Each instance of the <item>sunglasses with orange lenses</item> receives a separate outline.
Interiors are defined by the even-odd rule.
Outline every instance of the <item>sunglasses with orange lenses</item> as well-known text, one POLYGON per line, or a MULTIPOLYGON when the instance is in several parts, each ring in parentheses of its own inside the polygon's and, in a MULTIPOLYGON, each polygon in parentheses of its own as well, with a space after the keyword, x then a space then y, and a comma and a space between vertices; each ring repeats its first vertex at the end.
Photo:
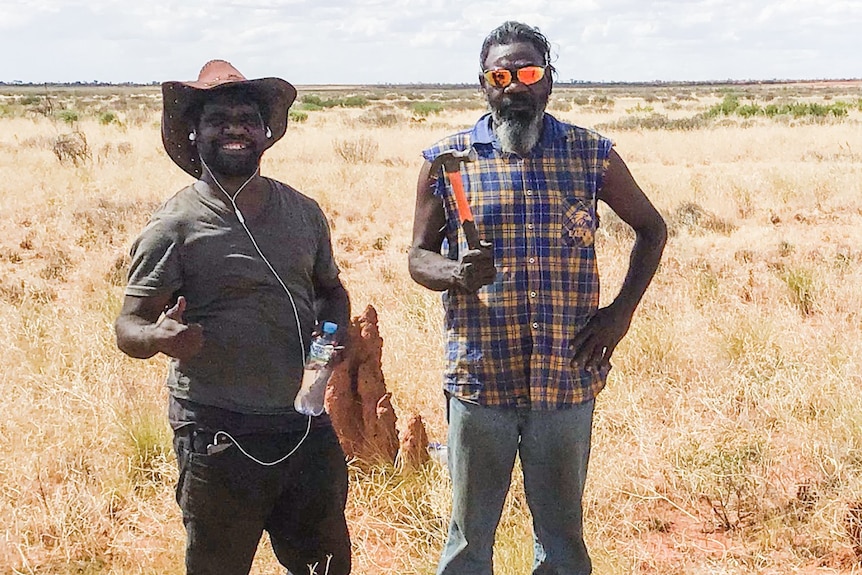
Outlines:
POLYGON ((490 85, 496 88, 505 88, 511 84, 513 80, 513 72, 519 82, 525 85, 532 85, 540 81, 544 77, 546 70, 545 66, 530 65, 518 68, 513 70, 502 68, 487 70, 483 71, 483 76, 490 85))

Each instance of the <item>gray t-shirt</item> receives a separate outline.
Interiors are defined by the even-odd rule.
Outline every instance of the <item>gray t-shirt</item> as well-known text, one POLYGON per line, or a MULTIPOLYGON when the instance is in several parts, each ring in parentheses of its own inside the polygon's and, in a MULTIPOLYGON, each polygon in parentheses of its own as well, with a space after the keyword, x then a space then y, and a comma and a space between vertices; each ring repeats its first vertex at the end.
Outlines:
POLYGON ((132 259, 126 296, 146 297, 171 294, 174 299, 181 295, 187 300, 184 322, 202 324, 205 341, 202 351, 189 361, 171 360, 167 381, 172 396, 241 413, 276 415, 294 413, 293 401, 302 377, 302 358, 308 347, 315 320, 313 305, 315 286, 332 286, 340 273, 333 259, 328 223, 317 203, 294 189, 270 179, 270 193, 265 207, 255 219, 246 223, 258 245, 291 294, 301 326, 302 346, 290 298, 259 254, 225 198, 221 198, 201 180, 179 192, 158 209, 131 249, 132 259))

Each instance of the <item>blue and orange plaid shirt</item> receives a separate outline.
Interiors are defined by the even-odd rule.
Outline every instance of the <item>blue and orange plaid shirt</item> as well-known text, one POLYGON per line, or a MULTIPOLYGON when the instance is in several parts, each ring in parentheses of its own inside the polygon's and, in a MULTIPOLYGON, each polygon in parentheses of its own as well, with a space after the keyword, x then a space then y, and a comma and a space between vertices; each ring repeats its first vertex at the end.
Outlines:
MULTIPOLYGON (((492 130, 490 114, 482 117, 472 129, 453 134, 422 153, 429 162, 446 149, 465 150, 474 147, 479 160, 461 165, 462 180, 480 237, 493 245, 497 278, 474 295, 451 289, 443 294, 446 336, 445 389, 458 398, 488 406, 525 407, 535 410, 559 409, 592 400, 604 386, 606 373, 592 373, 570 365, 573 353, 568 344, 597 309, 599 301, 599 279, 593 240, 597 229, 596 198, 613 143, 595 132, 564 123, 545 113, 541 140, 527 157, 503 152, 492 130)), ((444 254, 455 260, 467 247, 448 177, 439 177, 435 193, 443 198, 446 215, 444 254)))

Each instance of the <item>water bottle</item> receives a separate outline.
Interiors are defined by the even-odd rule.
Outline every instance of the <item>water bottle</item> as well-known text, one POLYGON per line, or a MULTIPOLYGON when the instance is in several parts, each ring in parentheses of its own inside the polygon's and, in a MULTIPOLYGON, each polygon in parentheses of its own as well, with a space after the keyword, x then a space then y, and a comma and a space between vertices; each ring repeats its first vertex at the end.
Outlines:
POLYGON ((444 444, 436 442, 432 442, 427 445, 427 450, 432 461, 445 466, 448 464, 448 447, 444 444))
POLYGON ((323 322, 322 333, 312 340, 304 369, 301 387, 295 398, 294 407, 300 413, 311 416, 320 416, 324 411, 324 401, 326 386, 331 374, 331 369, 328 365, 335 350, 335 344, 334 335, 337 330, 337 325, 331 322, 323 322))

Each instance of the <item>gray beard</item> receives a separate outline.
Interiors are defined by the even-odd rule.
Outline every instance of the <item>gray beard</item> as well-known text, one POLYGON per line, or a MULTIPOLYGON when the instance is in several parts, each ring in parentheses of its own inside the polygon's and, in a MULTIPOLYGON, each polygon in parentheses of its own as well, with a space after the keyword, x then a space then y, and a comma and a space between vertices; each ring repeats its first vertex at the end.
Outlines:
POLYGON ((492 115, 494 126, 494 131, 504 152, 517 154, 523 156, 528 154, 538 142, 541 135, 543 112, 528 119, 518 118, 501 118, 495 111, 492 115))

